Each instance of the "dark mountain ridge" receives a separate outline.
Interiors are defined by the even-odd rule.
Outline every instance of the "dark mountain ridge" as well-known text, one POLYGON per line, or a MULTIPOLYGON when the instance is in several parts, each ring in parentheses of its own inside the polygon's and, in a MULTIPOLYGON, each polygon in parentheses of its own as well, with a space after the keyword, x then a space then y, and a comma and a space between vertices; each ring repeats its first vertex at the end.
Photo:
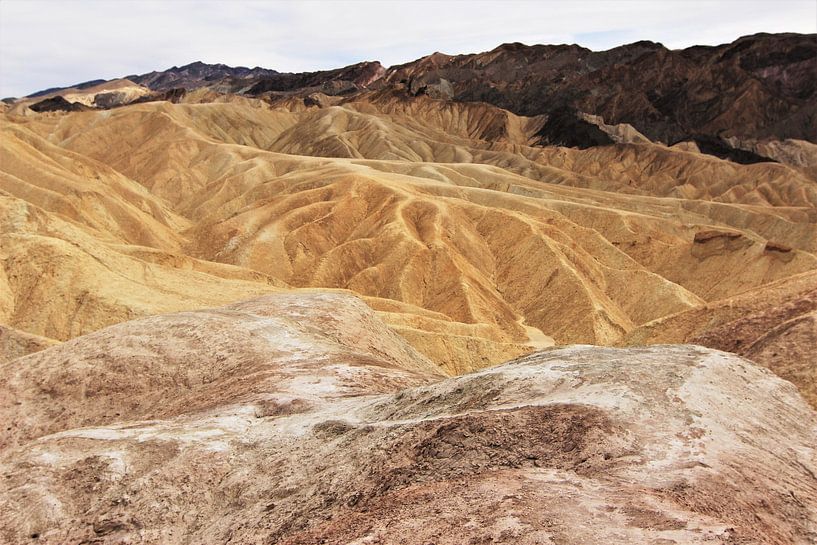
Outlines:
POLYGON ((815 106, 817 63, 817 35, 764 34, 744 37, 726 45, 672 50, 654 42, 638 42, 601 52, 594 52, 577 45, 544 46, 540 45, 504 44, 488 52, 469 55, 447 56, 436 54, 389 70, 387 81, 417 87, 445 80, 454 88, 453 100, 487 102, 521 115, 534 116, 570 109, 602 116, 607 123, 629 123, 649 138, 670 144, 697 136, 753 138, 795 138, 817 141, 817 124, 811 123, 815 106))
POLYGON ((193 89, 217 83, 227 79, 249 79, 275 76, 280 73, 274 70, 259 67, 249 68, 241 66, 231 67, 224 64, 207 64, 201 61, 197 61, 180 67, 175 66, 163 71, 155 71, 140 75, 134 75, 126 76, 126 79, 147 87, 155 91, 165 91, 176 88, 193 89))
POLYGON ((378 61, 368 61, 333 70, 299 73, 283 73, 263 68, 234 67, 200 62, 126 78, 156 92, 155 101, 203 87, 222 93, 233 93, 274 101, 282 96, 307 95, 316 92, 339 96, 353 96, 363 91, 391 89, 410 97, 425 94, 433 98, 463 102, 485 102, 520 115, 548 117, 539 135, 542 144, 588 147, 613 143, 606 133, 581 117, 583 113, 602 117, 605 124, 629 124, 649 139, 670 145, 683 141, 695 141, 703 152, 740 162, 758 162, 769 158, 737 149, 725 139, 744 141, 795 139, 817 142, 817 35, 786 34, 747 35, 727 44, 672 50, 657 42, 641 41, 598 52, 576 45, 531 45, 510 42, 485 53, 450 55, 437 52, 414 61, 386 69, 378 61))

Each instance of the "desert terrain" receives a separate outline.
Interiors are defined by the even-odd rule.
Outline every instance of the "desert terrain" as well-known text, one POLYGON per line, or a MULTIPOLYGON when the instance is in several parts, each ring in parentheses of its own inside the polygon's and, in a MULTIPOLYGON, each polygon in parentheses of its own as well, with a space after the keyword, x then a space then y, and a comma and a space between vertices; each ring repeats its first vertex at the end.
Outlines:
POLYGON ((3 102, 0 111, 0 378, 0 541, 12 543, 436 543, 644 543, 805 544, 817 542, 817 128, 817 36, 778 34, 749 36, 722 46, 670 50, 648 41, 597 53, 578 46, 505 46, 474 55, 433 54, 394 68, 370 61, 330 71, 299 74, 197 63, 162 71, 70 85, 3 102))

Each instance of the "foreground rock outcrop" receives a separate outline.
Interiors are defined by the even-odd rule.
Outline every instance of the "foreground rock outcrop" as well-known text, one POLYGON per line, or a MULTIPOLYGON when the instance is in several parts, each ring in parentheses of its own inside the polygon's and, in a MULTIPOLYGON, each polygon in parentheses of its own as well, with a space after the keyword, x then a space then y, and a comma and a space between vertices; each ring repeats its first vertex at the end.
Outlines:
POLYGON ((684 543, 806 544, 817 540, 817 417, 788 382, 737 356, 689 345, 618 349, 577 346, 538 352, 500 366, 456 378, 443 379, 432 364, 384 326, 356 297, 338 293, 294 292, 273 295, 212 310, 166 315, 120 324, 3 364, 0 371, 7 379, 0 387, 0 476, 0 540, 10 543, 440 543, 684 543))
POLYGON ((623 344, 668 343, 692 343, 739 354, 770 369, 783 378, 794 383, 809 403, 817 409, 817 272, 808 272, 696 309, 675 314, 649 323, 631 332, 623 344))

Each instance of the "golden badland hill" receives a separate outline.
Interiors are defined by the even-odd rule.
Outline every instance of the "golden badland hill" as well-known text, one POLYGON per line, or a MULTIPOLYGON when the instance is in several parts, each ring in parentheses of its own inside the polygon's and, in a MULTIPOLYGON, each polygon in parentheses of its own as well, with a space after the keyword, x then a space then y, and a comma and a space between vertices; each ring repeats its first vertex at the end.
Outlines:
POLYGON ((34 114, 12 109, 4 115, 0 183, 3 211, 2 323, 24 332, 63 341, 121 321, 151 314, 217 305, 284 288, 317 287, 347 289, 359 294, 398 332, 450 374, 473 370, 548 344, 621 344, 637 330, 673 315, 710 307, 817 270, 817 185, 802 168, 778 163, 743 165, 686 150, 652 143, 618 144, 584 150, 531 146, 538 122, 483 104, 454 104, 420 96, 407 101, 381 92, 337 105, 305 107, 296 99, 273 105, 245 98, 205 103, 148 102, 102 111, 34 114))
POLYGON ((52 90, 0 105, 0 520, 0 541, 12 543, 279 543, 283 544, 636 543, 807 544, 817 537, 817 138, 814 129, 816 37, 758 34, 723 46, 672 51, 647 41, 599 53, 575 46, 506 45, 476 56, 435 54, 389 70, 372 61, 326 72, 297 74, 196 63, 170 70, 52 90))

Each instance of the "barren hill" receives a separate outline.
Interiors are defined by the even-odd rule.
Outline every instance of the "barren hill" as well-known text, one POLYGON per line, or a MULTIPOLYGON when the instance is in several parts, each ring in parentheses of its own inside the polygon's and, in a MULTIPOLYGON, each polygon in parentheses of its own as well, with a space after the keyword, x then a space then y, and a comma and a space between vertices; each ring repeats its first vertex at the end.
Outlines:
POLYGON ((349 295, 312 292, 269 296, 221 308, 161 316, 116 325, 0 366, 6 381, 0 386, 3 489, 0 493, 0 536, 9 543, 39 542, 246 543, 453 543, 489 541, 508 543, 728 543, 775 544, 806 543, 815 535, 817 454, 814 449, 817 417, 789 383, 736 356, 687 345, 620 350, 580 346, 537 353, 489 370, 442 381, 431 363, 389 330, 360 301, 349 295))
MULTIPOLYGON (((817 35, 757 34, 715 47, 697 46, 682 50, 669 50, 661 44, 643 41, 600 52, 594 52, 576 45, 542 45, 504 44, 487 53, 451 56, 435 54, 394 69, 388 74, 389 81, 402 81, 418 92, 446 79, 456 100, 488 102, 523 115, 550 114, 566 108, 601 116, 609 123, 629 123, 648 137, 670 143, 693 138, 731 136, 750 138, 799 138, 812 141, 817 140, 814 124, 808 121, 813 114, 816 89, 813 76, 817 66, 817 35)), ((557 143, 568 134, 543 134, 557 143)))
MULTIPOLYGON (((659 43, 642 41, 596 52, 577 45, 533 45, 506 43, 488 52, 460 55, 432 54, 403 65, 386 68, 376 61, 367 61, 334 70, 293 74, 257 67, 249 68, 199 62, 145 74, 126 76, 129 100, 153 92, 153 99, 177 99, 188 91, 201 90, 275 100, 319 94, 336 101, 374 90, 395 92, 408 97, 427 96, 463 103, 488 103, 524 116, 541 119, 535 135, 537 143, 586 148, 618 142, 623 138, 649 139, 671 144, 692 141, 699 151, 747 164, 781 159, 774 143, 782 141, 799 148, 799 142, 817 142, 814 122, 816 91, 813 74, 817 71, 817 35, 760 33, 717 46, 696 46, 681 50, 670 50, 659 43)), ((64 93, 83 102, 99 84, 121 86, 120 80, 96 80, 71 87, 50 89, 31 95, 28 100, 64 93)), ((105 93, 98 105, 104 108, 123 103, 124 93, 105 93)))
POLYGON ((359 293, 417 347, 452 373, 477 368, 523 353, 526 345, 621 342, 629 332, 649 322, 816 269, 817 185, 805 170, 774 163, 744 165, 650 142, 618 144, 584 150, 536 146, 537 121, 493 107, 375 91, 336 105, 269 104, 251 100, 190 103, 147 102, 106 111, 26 115, 10 112, 3 123, 2 189, 6 192, 6 277, 10 292, 4 323, 30 333, 63 340, 129 318, 232 301, 285 286, 342 288, 359 293), (57 254, 64 264, 44 275, 57 254))
POLYGON ((749 36, 722 46, 673 51, 645 41, 598 53, 576 46, 503 45, 488 53, 452 56, 436 53, 396 68, 370 61, 323 72, 295 74, 198 62, 158 72, 49 90, 6 104, 0 110, 0 497, 0 541, 12 543, 406 543, 639 543, 808 544, 817 540, 817 236, 817 136, 814 132, 816 37, 786 34, 749 36))

